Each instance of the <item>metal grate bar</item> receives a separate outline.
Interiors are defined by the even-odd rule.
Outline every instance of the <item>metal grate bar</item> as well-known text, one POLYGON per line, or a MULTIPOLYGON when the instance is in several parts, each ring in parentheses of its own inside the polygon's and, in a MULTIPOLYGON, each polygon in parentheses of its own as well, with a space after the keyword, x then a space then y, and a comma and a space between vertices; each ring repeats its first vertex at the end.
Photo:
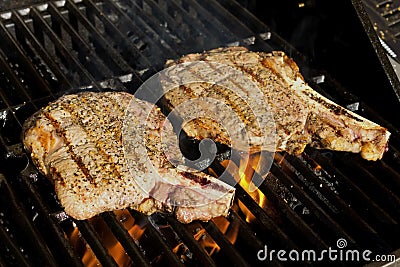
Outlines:
POLYGON ((178 46, 182 48, 181 53, 202 49, 215 47, 216 46, 221 45, 221 41, 219 40, 219 36, 214 35, 198 20, 189 14, 183 9, 181 5, 175 3, 175 1, 158 1, 158 5, 155 0, 149 0, 144 3, 152 8, 152 12, 156 12, 161 18, 167 22, 168 28, 174 29, 174 33, 178 29, 177 33, 184 42, 178 46), (191 44, 189 48, 187 44, 191 44))
POLYGON ((114 213, 110 212, 106 212, 101 214, 104 220, 110 228, 115 236, 118 240, 123 246, 126 252, 131 258, 135 266, 151 266, 143 256, 142 253, 128 232, 117 220, 114 213))
POLYGON ((373 175, 365 168, 361 166, 358 160, 354 160, 350 161, 345 157, 335 157, 346 169, 352 173, 357 173, 357 177, 352 178, 363 182, 364 192, 367 192, 370 199, 374 199, 375 202, 379 204, 390 214, 397 211, 400 204, 400 198, 387 188, 373 175))
POLYGON ((278 210, 284 214, 287 219, 291 224, 291 227, 295 228, 297 233, 301 233, 303 239, 307 239, 310 243, 319 248, 327 248, 328 246, 314 230, 293 210, 288 204, 283 201, 281 197, 279 197, 271 187, 270 181, 272 178, 277 179, 271 172, 268 178, 261 184, 259 188, 267 197, 269 199, 276 205, 278 210))
MULTIPOLYGON (((133 43, 128 41, 128 40, 124 35, 104 14, 91 0, 86 0, 83 2, 87 4, 88 11, 94 14, 101 20, 105 27, 105 31, 109 34, 110 38, 109 40, 115 42, 116 44, 124 54, 124 58, 126 58, 137 71, 142 71, 143 69, 154 68, 154 66, 143 54, 150 51, 147 48, 147 44, 141 42, 134 46, 133 43)), ((155 55, 151 55, 160 58, 162 55, 162 47, 159 49, 152 49, 151 52, 156 51, 155 55)), ((149 42, 150 46, 155 48, 156 45, 153 42, 149 42)), ((141 75, 137 74, 138 78, 141 75)))
MULTIPOLYGON (((252 179, 256 181, 265 181, 260 184, 259 189, 265 195, 268 200, 271 200, 276 209, 283 213, 287 218, 290 223, 290 228, 296 228, 296 233, 302 233, 301 242, 303 242, 305 238, 312 244, 319 248, 325 248, 329 247, 326 244, 316 232, 308 226, 304 220, 290 207, 288 203, 283 201, 282 197, 278 196, 274 189, 272 187, 271 180, 279 180, 271 171, 265 179, 260 176, 254 169, 252 179)), ((240 155, 236 155, 230 158, 239 166, 240 162, 240 155)))
POLYGON ((78 28, 78 26, 74 21, 78 20, 87 30, 92 37, 91 39, 96 49, 97 54, 103 57, 104 62, 108 65, 110 65, 114 71, 115 75, 121 75, 129 73, 133 73, 133 69, 129 65, 122 57, 118 52, 102 35, 95 26, 91 24, 89 20, 85 17, 75 4, 71 1, 67 1, 66 6, 69 11, 70 20, 71 24, 78 28))
POLYGON ((7 55, 11 55, 16 57, 9 58, 9 61, 14 61, 11 63, 15 66, 21 67, 20 72, 22 77, 19 79, 23 79, 28 83, 37 87, 34 93, 41 93, 31 97, 40 97, 45 96, 51 93, 50 87, 46 81, 40 75, 32 63, 24 53, 18 43, 11 34, 6 28, 3 23, 0 23, 0 38, 4 41, 0 43, 2 49, 7 55))
POLYGON ((154 245, 155 247, 159 247, 165 257, 165 259, 167 262, 169 266, 184 266, 180 260, 177 257, 171 250, 160 235, 159 233, 149 221, 148 217, 138 212, 131 209, 129 209, 129 211, 134 218, 143 221, 141 220, 145 220, 149 223, 147 223, 146 231, 151 237, 153 241, 154 239, 154 245))
POLYGON ((54 246, 50 247, 53 253, 59 253, 61 258, 70 265, 75 266, 81 266, 82 264, 69 243, 65 238, 65 234, 57 221, 49 216, 51 212, 43 199, 39 193, 37 188, 32 182, 29 174, 37 172, 33 170, 33 166, 29 165, 21 174, 20 180, 24 190, 32 198, 33 202, 39 213, 38 219, 43 220, 43 223, 46 227, 45 231, 46 231, 45 237, 50 238, 51 236, 54 246))
POLYGON ((21 131, 22 127, 21 123, 19 121, 16 117, 13 108, 8 108, 2 111, 3 119, 2 117, 3 129, 2 127, 0 142, 4 144, 5 144, 6 147, 20 143, 20 139, 19 135, 16 135, 13 131, 17 130, 19 132, 21 131))
MULTIPOLYGON (((334 184, 334 186, 338 192, 340 198, 343 199, 348 207, 360 214, 363 219, 373 224, 378 233, 379 234, 369 233, 361 233, 357 226, 354 232, 359 233, 359 237, 362 241, 367 236, 380 240, 373 242, 374 246, 376 244, 382 247, 386 246, 386 244, 380 244, 383 242, 391 244, 397 240, 394 234, 397 230, 398 226, 397 220, 393 218, 370 198, 371 197, 352 181, 351 176, 345 176, 337 167, 337 165, 332 165, 331 160, 322 155, 319 154, 315 160, 338 182, 334 184), (368 202, 368 206, 364 204, 368 202)), ((351 219, 349 219, 342 222, 344 226, 357 224, 351 219)), ((307 148, 307 153, 303 156, 312 155, 307 148)), ((371 241, 363 242, 369 245, 371 241)), ((341 216, 337 215, 340 221, 341 216)))
MULTIPOLYGON (((30 255, 33 263, 47 265, 51 266, 57 264, 54 258, 39 232, 38 232, 37 228, 33 227, 31 220, 27 218, 27 214, 24 207, 20 203, 22 202, 18 198, 14 193, 14 189, 7 181, 4 177, 0 176, 3 189, 7 192, 2 192, 7 195, 7 201, 10 205, 6 208, 11 210, 7 211, 8 215, 7 218, 11 220, 18 231, 16 234, 15 238, 18 238, 23 239, 23 247, 25 246, 34 248, 33 255, 30 255), (24 237, 30 237, 27 239, 24 237)), ((12 243, 14 241, 8 240, 12 243)), ((6 201, 3 198, 2 201, 6 201)))
POLYGON ((294 194, 297 199, 298 199, 306 206, 330 229, 331 229, 331 233, 335 233, 336 238, 344 238, 353 244, 355 243, 354 239, 336 222, 307 194, 303 190, 290 176, 286 174, 276 162, 274 162, 271 171, 286 187, 290 191, 294 194))
POLYGON ((114 71, 111 69, 113 66, 109 66, 107 61, 103 61, 91 45, 87 43, 79 33, 73 29, 70 23, 66 19, 54 5, 53 3, 50 3, 48 9, 48 10, 51 15, 52 23, 52 27, 53 31, 57 34, 60 39, 62 39, 62 28, 66 31, 71 39, 72 43, 72 47, 78 54, 78 58, 88 71, 93 75, 95 79, 104 79, 113 75, 114 71))
MULTIPOLYGON (((259 263, 258 259, 255 258, 256 254, 259 250, 263 249, 266 244, 262 242, 258 237, 257 239, 257 233, 252 230, 249 226, 240 216, 237 212, 231 209, 229 212, 228 218, 233 222, 237 222, 239 225, 239 233, 238 238, 242 239, 245 243, 244 246, 248 248, 252 248, 250 249, 256 253, 253 256, 256 263, 259 263)), ((275 259, 271 262, 274 266, 282 266, 280 262, 275 259)))
MULTIPOLYGON (((378 162, 374 168, 365 168, 369 175, 373 176, 373 182, 377 184, 382 184, 382 190, 385 194, 385 197, 389 198, 391 203, 392 202, 394 206, 400 206, 400 199, 396 192, 400 192, 395 189, 398 189, 400 185, 400 180, 398 179, 400 172, 396 171, 391 168, 386 169, 386 168, 382 166, 387 165, 385 166, 389 167, 384 161, 378 162), (386 194, 387 192, 391 192, 387 195, 386 194), (381 163, 383 165, 377 165, 381 163)), ((362 168, 362 163, 359 161, 355 161, 355 163, 358 168, 362 168)), ((392 152, 396 155, 400 155, 400 153, 394 151, 394 147, 392 152)), ((390 166, 400 167, 395 164, 390 166)))
MULTIPOLYGON (((348 205, 353 203, 352 201, 346 202, 340 193, 336 194, 325 186, 321 186, 321 190, 325 196, 330 198, 330 201, 337 203, 340 208, 346 211, 346 216, 348 215, 352 216, 355 215, 356 219, 354 223, 357 221, 364 224, 366 222, 356 214, 354 214, 354 209, 358 209, 353 206, 351 210, 348 205)), ((375 205, 368 210, 368 213, 371 213, 370 209, 377 208, 371 212, 375 212, 375 216, 367 216, 372 219, 377 216, 379 219, 377 227, 379 226, 381 227, 384 225, 396 224, 396 220, 391 217, 384 211, 375 205)), ((302 171, 309 174, 307 177, 309 179, 315 184, 321 183, 318 177, 308 169, 307 171, 303 162, 297 162, 295 167, 302 171)), ((354 190, 361 192, 361 196, 357 196, 357 198, 364 198, 367 202, 370 198, 362 192, 358 187, 354 185, 350 179, 346 179, 346 187, 354 186, 354 189, 350 190, 352 195, 354 190)), ((338 176, 344 176, 338 173, 337 169, 330 172, 329 173, 334 176, 336 180, 338 176)), ((369 226, 364 225, 364 227, 358 224, 358 230, 365 227, 369 228, 369 226)), ((303 158, 307 159, 308 155, 304 152, 303 158)), ((368 229, 368 232, 372 230, 373 229, 368 229)), ((326 165, 322 165, 324 169, 326 165)), ((366 202, 362 202, 363 205, 366 202)))
POLYGON ((57 55, 59 56, 63 63, 65 63, 69 71, 71 71, 78 74, 79 79, 79 83, 83 84, 87 84, 94 83, 95 79, 86 69, 75 57, 65 46, 50 27, 44 20, 41 15, 36 9, 32 9, 30 14, 34 22, 34 25, 38 25, 35 31, 35 36, 38 30, 42 32, 43 30, 54 45, 57 50, 56 51, 57 55))
POLYGON ((158 30, 160 26, 159 22, 150 23, 155 19, 151 16, 145 16, 141 10, 137 7, 135 3, 128 1, 121 0, 118 7, 114 1, 106 0, 105 3, 105 11, 109 8, 118 14, 122 18, 119 23, 120 30, 127 33, 127 38, 135 42, 138 40, 142 40, 146 43, 154 43, 155 47, 150 47, 149 51, 145 50, 145 56, 154 63, 150 66, 158 65, 160 59, 164 59, 168 55, 173 55, 176 53, 174 48, 168 44, 172 43, 167 41, 171 39, 171 34, 163 34, 162 30, 158 30), (155 55, 158 55, 160 51, 164 51, 165 55, 161 54, 159 58, 156 58, 155 55), (131 26, 128 29, 127 25, 131 26))
POLYGON ((105 53, 100 53, 89 43, 90 41, 86 41, 85 38, 88 39, 89 33, 83 31, 78 33, 78 26, 76 21, 75 28, 72 27, 71 22, 75 22, 75 18, 71 19, 72 16, 69 12, 70 21, 67 20, 60 12, 58 8, 54 6, 55 5, 50 2, 48 10, 52 16, 52 27, 54 31, 58 34, 59 38, 62 38, 62 29, 66 31, 71 39, 72 45, 72 50, 78 52, 78 58, 88 71, 97 79, 104 79, 110 77, 115 74, 116 75, 120 74, 123 72, 120 67, 113 63, 105 53))
MULTIPOLYGON (((310 195, 315 195, 319 193, 337 208, 337 211, 331 213, 333 217, 348 229, 348 231, 352 233, 353 236, 357 236, 361 240, 366 239, 377 240, 374 245, 389 248, 388 244, 383 241, 379 240, 379 235, 375 229, 356 213, 353 209, 349 208, 348 204, 336 194, 325 186, 320 187, 316 190, 316 185, 322 184, 319 180, 304 164, 299 158, 291 157, 286 157, 287 161, 308 180, 315 185, 311 185, 314 189, 315 193, 310 191, 310 186, 304 181, 301 182, 304 184, 303 189, 305 191, 310 195), (344 225, 343 222, 348 222, 344 225)), ((329 206, 326 210, 330 210, 329 206)), ((390 218, 393 224, 394 221, 390 218)))
POLYGON ((230 32, 235 37, 234 41, 241 41, 238 43, 234 42, 233 44, 238 45, 238 44, 243 45, 248 46, 253 45, 255 49, 258 49, 266 51, 271 51, 272 47, 261 39, 258 34, 266 31, 260 32, 252 31, 245 25, 239 20, 226 10, 220 5, 216 2, 212 1, 202 1, 190 0, 192 4, 198 5, 200 9, 206 10, 205 16, 209 16, 214 17, 218 20, 218 24, 212 24, 211 27, 215 27, 219 30, 220 25, 224 25, 230 32))
POLYGON ((5 92, 4 97, 5 100, 9 106, 15 105, 21 103, 25 101, 30 101, 30 96, 25 89, 25 87, 22 83, 20 79, 16 76, 14 72, 6 61, 2 50, 0 50, 0 69, 4 72, 4 76, 8 78, 10 82, 2 84, 1 89, 5 92))
MULTIPOLYGON (((5 110, 10 106, 9 101, 7 101, 7 98, 1 90, 2 87, 0 85, 0 110, 4 111, 5 110)), ((0 82, 1 83, 2 83, 1 79, 0 82)))
MULTIPOLYGON (((192 0, 184 0, 183 3, 191 7, 187 12, 196 12, 196 16, 203 17, 203 21, 207 21, 210 17, 216 19, 209 25, 205 26, 208 32, 211 31, 210 35, 213 38, 220 38, 219 43, 214 46, 229 45, 236 45, 253 46, 265 51, 273 51, 272 47, 261 39, 257 33, 266 33, 264 32, 258 32, 250 29, 237 19, 221 6, 214 2, 209 2, 205 3, 192 0), (229 33, 230 39, 223 38, 217 33, 221 31, 229 33)), ((189 21, 194 19, 189 17, 191 14, 187 15, 189 21)))
POLYGON ((383 161, 381 161, 379 165, 377 167, 379 173, 386 173, 387 175, 379 178, 384 181, 388 184, 389 188, 392 188, 392 191, 395 192, 400 192, 400 179, 398 179, 399 172, 398 172, 391 167, 393 166, 386 163, 383 161))
MULTIPOLYGON (((179 25, 172 19, 159 12, 159 10, 152 7, 152 12, 147 11, 143 10, 143 8, 139 6, 139 1, 125 0, 120 1, 128 8, 127 13, 130 17, 137 16, 138 21, 140 25, 144 24, 146 28, 151 28, 151 31, 157 36, 156 40, 160 39, 162 45, 166 47, 171 55, 169 56, 177 56, 176 49, 171 48, 176 46, 184 40, 181 38, 177 38, 176 31, 181 31, 179 25), (164 24, 159 22, 164 22, 164 24)), ((165 56, 162 56, 158 58, 165 58, 165 56)))
MULTIPOLYGON (((265 239, 263 243, 258 237, 257 239, 258 233, 251 229, 248 224, 244 221, 236 211, 232 210, 230 210, 228 217, 234 222, 238 222, 240 227, 239 228, 239 234, 238 238, 242 238, 245 243, 244 247, 248 248, 252 248, 250 249, 255 252, 255 254, 250 256, 253 256, 253 260, 255 264, 259 264, 260 262, 258 258, 256 258, 256 254, 259 250, 264 249, 265 244, 266 246, 265 239)), ((271 262, 274 266, 282 266, 282 262, 274 258, 271 262)))
MULTIPOLYGON (((174 5, 174 7, 170 8, 166 4, 162 7, 154 1, 141 1, 141 8, 139 4, 131 0, 132 6, 137 11, 144 14, 144 19, 156 29, 159 34, 164 38, 164 36, 168 38, 167 41, 175 47, 186 50, 185 43, 192 43, 196 46, 196 41, 201 41, 196 38, 207 32, 204 28, 200 27, 196 20, 192 19, 192 23, 187 23, 187 18, 181 16, 182 10, 180 6, 174 5), (171 16, 168 10, 173 10, 173 15, 171 16), (155 16, 149 16, 152 12, 155 16), (160 20, 165 23, 160 24, 160 20)), ((170 4, 173 4, 170 0, 170 4)))
POLYGON ((256 218, 262 225, 265 229, 268 232, 276 238, 285 248, 292 249, 300 249, 293 242, 290 238, 265 212, 251 197, 240 185, 236 185, 236 195, 239 200, 251 211, 256 218))
MULTIPOLYGON (((209 11, 203 8, 203 7, 193 0, 181 0, 184 5, 190 6, 195 13, 196 19, 198 19, 211 34, 213 36, 221 40, 225 43, 229 43, 235 41, 237 41, 238 37, 233 34, 231 30, 227 28, 227 26, 221 23, 216 17, 211 15, 209 11)), ((238 38, 242 38, 245 36, 240 36, 238 38)))
POLYGON ((370 197, 358 186, 349 178, 342 173, 337 167, 333 166, 329 159, 326 156, 319 154, 315 156, 316 151, 311 151, 307 147, 306 151, 305 156, 313 159, 325 169, 328 173, 332 174, 339 183, 345 185, 340 188, 347 194, 342 194, 342 197, 348 197, 350 202, 354 204, 356 201, 360 207, 363 208, 365 203, 369 202, 368 211, 365 213, 378 220, 384 220, 387 222, 391 221, 392 219, 383 209, 374 202, 370 201, 370 197))
POLYGON ((244 233, 239 236, 241 237, 246 241, 246 245, 253 246, 254 250, 258 250, 262 248, 265 244, 263 244, 261 240, 254 235, 254 233, 249 226, 240 216, 237 212, 231 209, 229 212, 228 217, 230 221, 234 221, 239 223, 239 231, 240 231, 244 233))
POLYGON ((18 12, 13 11, 12 18, 15 24, 16 28, 16 34, 19 41, 23 44, 27 45, 27 41, 33 46, 35 50, 38 54, 46 63, 57 78, 59 86, 66 88, 71 88, 72 86, 69 80, 64 74, 59 67, 54 61, 37 39, 26 24, 18 13, 18 12))
MULTIPOLYGON (((390 166, 397 172, 395 173, 400 173, 400 152, 393 146, 389 144, 389 149, 386 153, 382 160, 382 162, 383 162, 390 166)), ((399 179, 394 179, 397 180, 399 179)))
POLYGON ((106 248, 104 247, 92 226, 88 221, 84 221, 76 220, 74 221, 83 237, 89 245, 91 249, 92 249, 96 256, 96 257, 103 266, 118 266, 118 265, 115 261, 108 253, 106 248))
POLYGON ((226 40, 222 40, 217 36, 210 32, 209 27, 207 27, 200 21, 194 18, 183 8, 181 4, 177 3, 177 1, 173 0, 166 0, 166 4, 167 3, 173 6, 168 9, 175 11, 175 10, 179 10, 182 15, 182 18, 185 23, 189 25, 193 25, 193 26, 197 32, 198 36, 195 36, 196 40, 200 47, 195 50, 199 51, 203 50, 208 47, 210 48, 214 48, 221 45, 221 44, 225 44, 226 40))
POLYGON ((174 5, 174 1, 166 1, 144 0, 138 1, 130 0, 141 12, 149 14, 153 14, 158 17, 160 21, 165 21, 167 27, 174 30, 178 36, 182 39, 188 38, 190 34, 197 34, 206 32, 204 27, 200 28, 196 28, 191 25, 181 16, 182 8, 178 5, 174 5), (173 5, 173 8, 167 5, 173 5))
MULTIPOLYGON (((10 106, 9 100, 7 100, 7 98, 4 93, 2 89, 2 86, 0 86, 0 110, 6 109, 6 108, 10 106)), ((5 84, 1 81, 0 79, 0 83, 3 84, 5 84)), ((1 65, 1 61, 0 63, 1 65)), ((4 74, 3 72, 2 74, 4 74)))
MULTIPOLYGON (((265 241, 263 243, 258 237, 257 239, 258 233, 251 229, 249 224, 246 223, 235 210, 231 209, 227 217, 229 221, 233 224, 239 224, 238 240, 244 242, 243 246, 247 249, 245 253, 244 251, 246 257, 253 261, 253 263, 259 264, 260 262, 256 257, 258 251, 263 249, 266 244, 265 241), (247 250, 254 252, 252 255, 248 255, 247 250)), ((272 259, 271 263, 274 266, 282 266, 281 262, 275 259, 272 259)))
MULTIPOLYGON (((27 260, 15 243, 10 237, 9 233, 7 233, 3 227, 0 227, 0 238, 2 241, 0 245, 0 248, 3 253, 2 258, 3 256, 5 257, 7 251, 7 254, 12 255, 12 260, 16 265, 17 266, 26 266, 28 267, 32 265, 27 261, 27 260)), ((2 266, 7 266, 6 264, 2 265, 0 264, 2 266)))
POLYGON ((194 239, 193 235, 187 230, 185 226, 180 223, 174 218, 173 218, 169 216, 166 218, 168 222, 174 230, 177 233, 184 243, 189 249, 195 255, 199 262, 202 266, 216 266, 215 262, 214 262, 200 245, 198 241, 194 239))
POLYGON ((14 194, 12 189, 7 181, 5 176, 0 173, 1 193, 1 200, 0 204, 1 214, 0 237, 2 241, 0 245, 0 249, 5 257, 11 257, 13 262, 17 266, 30 266, 34 263, 39 264, 55 264, 54 260, 45 246, 41 243, 42 239, 30 224, 22 207, 20 204, 20 199, 14 194), (35 245, 35 255, 32 254, 28 255, 24 255, 25 246, 29 246, 30 245, 35 245), (11 227, 15 227, 18 232, 15 233, 7 227, 7 224, 12 224, 11 227), (36 238, 30 238, 26 240, 26 236, 32 236, 36 238), (34 257, 38 255, 42 256, 42 259, 34 257), (11 221, 8 223, 4 222, 3 220, 11 221), (7 203, 9 205, 3 205, 7 203))
MULTIPOLYGON (((269 216, 237 182, 234 179, 230 174, 224 173, 230 181, 224 181, 229 184, 233 184, 236 188, 236 192, 235 196, 252 212, 255 217, 261 224, 267 233, 269 233, 277 240, 286 248, 291 249, 297 249, 297 246, 293 242, 287 235, 269 216)), ((212 169, 219 175, 223 173, 225 169, 218 161, 214 161, 212 165, 212 169)))
POLYGON ((246 266, 250 266, 242 257, 234 247, 229 240, 228 241, 220 231, 213 221, 209 220, 211 221, 201 223, 205 230, 210 234, 214 241, 216 241, 218 245, 222 248, 221 252, 230 260, 233 265, 246 266))

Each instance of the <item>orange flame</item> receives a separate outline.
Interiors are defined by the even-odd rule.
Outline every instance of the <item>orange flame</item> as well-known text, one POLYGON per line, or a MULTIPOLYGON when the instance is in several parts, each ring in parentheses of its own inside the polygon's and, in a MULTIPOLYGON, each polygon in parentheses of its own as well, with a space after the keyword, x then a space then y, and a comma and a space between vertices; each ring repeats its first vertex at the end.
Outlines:
POLYGON ((317 164, 314 168, 314 171, 318 171, 322 169, 322 166, 318 164, 318 166, 317 164))
POLYGON ((238 222, 230 222, 224 217, 217 217, 213 219, 212 220, 219 229, 225 236, 227 240, 229 240, 231 244, 234 244, 236 241, 239 229, 239 225, 238 222))
POLYGON ((207 234, 205 229, 203 228, 198 228, 197 233, 194 234, 194 238, 196 239, 209 255, 212 255, 220 250, 220 248, 218 244, 207 234))
MULTIPOLYGON (((122 246, 114 236, 111 231, 102 218, 98 216, 89 220, 95 230, 99 235, 99 239, 119 266, 131 266, 132 264, 131 260, 122 246)), ((75 227, 69 237, 71 244, 81 257, 84 266, 100 266, 100 263, 91 249, 80 234, 78 227, 75 227)), ((216 253, 220 250, 220 247, 212 238, 200 224, 195 222, 187 227, 192 228, 193 236, 210 256, 216 253)), ((145 227, 140 226, 130 214, 127 210, 115 211, 117 220, 127 229, 129 233, 135 241, 139 241, 145 231, 145 227)), ((239 225, 237 221, 232 223, 224 217, 219 217, 212 219, 213 222, 233 245, 236 241, 239 229, 239 225)), ((185 255, 188 249, 183 243, 179 243, 171 250, 180 258, 185 261, 185 255)))
POLYGON ((183 247, 183 242, 180 243, 173 248, 172 250, 175 254, 179 254, 178 253, 181 247, 183 247))
MULTIPOLYGON (((234 244, 236 241, 239 229, 239 225, 234 222, 232 223, 224 217, 217 217, 212 219, 212 221, 231 244, 234 244)), ((219 245, 212 239, 212 237, 207 234, 205 228, 199 228, 197 233, 193 236, 197 240, 199 240, 200 244, 210 256, 216 253, 221 249, 219 245)))
MULTIPOLYGON (((200 245, 206 252, 210 256, 216 253, 220 250, 220 247, 199 223, 194 223, 188 227, 192 229, 194 239, 198 241, 200 245)), ((217 217, 212 219, 212 221, 231 244, 235 244, 239 230, 239 225, 237 221, 232 223, 224 217, 217 217)), ((185 253, 188 249, 183 243, 179 243, 178 245, 173 248, 173 252, 181 255, 185 253)))
MULTIPOLYGON (((251 181, 254 174, 254 170, 257 169, 258 165, 261 160, 260 153, 256 153, 251 155, 250 155, 248 160, 242 158, 240 161, 239 167, 233 164, 227 164, 230 162, 227 160, 221 163, 227 170, 235 179, 248 194, 258 203, 260 207, 265 208, 267 204, 267 200, 265 196, 251 181)), ((246 222, 252 222, 255 218, 249 209, 239 200, 239 207, 246 216, 246 222)))
POLYGON ((76 252, 81 256, 82 262, 84 266, 99 266, 100 264, 95 255, 88 244, 84 241, 78 229, 74 224, 75 227, 70 236, 69 239, 73 248, 75 248, 76 252))
MULTIPOLYGON (((102 218, 97 216, 89 220, 90 222, 97 233, 99 233, 99 238, 104 246, 107 248, 109 254, 112 256, 119 266, 131 266, 131 260, 120 243, 115 237, 102 218)), ((71 244, 75 249, 79 255, 81 255, 82 262, 84 266, 100 266, 100 263, 88 244, 83 239, 77 227, 75 227, 72 232, 69 238, 71 244)), ((116 218, 128 231, 134 240, 139 240, 146 229, 135 223, 134 219, 127 210, 121 210, 116 212, 115 210, 116 218)))
POLYGON ((279 165, 282 165, 286 155, 287 154, 283 153, 285 154, 275 153, 275 159, 279 165))

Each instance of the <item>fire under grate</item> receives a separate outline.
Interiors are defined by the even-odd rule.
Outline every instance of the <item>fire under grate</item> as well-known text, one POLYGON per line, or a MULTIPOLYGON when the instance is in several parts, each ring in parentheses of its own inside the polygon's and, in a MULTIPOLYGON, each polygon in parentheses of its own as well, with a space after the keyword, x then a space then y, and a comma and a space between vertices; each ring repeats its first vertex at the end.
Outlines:
MULTIPOLYGON (((337 249, 337 241, 342 238, 347 243, 345 249, 370 250, 375 254, 389 255, 400 248, 399 232, 400 208, 400 142, 398 130, 344 89, 328 74, 308 68, 304 58, 283 40, 236 2, 224 0, 183 0, 169 1, 165 0, 71 1, 52 2, 0 14, 0 150, 1 159, 0 178, 1 265, 19 266, 94 265, 99 263, 104 266, 166 266, 223 266, 230 264, 237 266, 263 265, 258 252, 267 246, 271 250, 310 250, 321 251, 330 247, 337 249), (389 129, 392 133, 388 151, 381 162, 367 162, 354 154, 307 149, 301 157, 295 157, 281 153, 277 154, 270 172, 264 182, 255 193, 248 193, 245 182, 238 184, 235 202, 228 217, 183 225, 170 216, 159 213, 147 217, 133 210, 107 212, 86 221, 75 221, 66 216, 56 198, 52 186, 33 166, 24 152, 20 141, 21 125, 35 111, 60 95, 81 90, 119 90, 133 92, 150 76, 160 70, 167 59, 177 58, 181 55, 227 45, 242 45, 258 51, 283 50, 298 62, 309 83, 322 94, 389 129)), ((213 164, 213 171, 218 174, 223 168, 224 162, 213 164)), ((274 257, 271 264, 285 265, 274 257)), ((303 264, 319 264, 313 260, 303 264)))

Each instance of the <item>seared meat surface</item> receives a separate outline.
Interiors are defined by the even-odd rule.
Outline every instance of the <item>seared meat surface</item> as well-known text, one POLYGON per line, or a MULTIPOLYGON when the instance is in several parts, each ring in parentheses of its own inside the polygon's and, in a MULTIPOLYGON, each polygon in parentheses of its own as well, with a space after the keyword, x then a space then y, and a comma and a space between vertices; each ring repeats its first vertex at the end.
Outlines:
POLYGON ((85 93, 66 95, 51 103, 36 113, 25 122, 23 141, 25 147, 30 153, 33 161, 40 171, 54 183, 56 193, 67 214, 77 219, 86 219, 102 212, 129 207, 148 214, 158 211, 166 211, 174 213, 178 220, 185 223, 198 219, 207 220, 220 215, 226 215, 232 203, 234 192, 232 187, 206 174, 188 169, 179 169, 169 163, 163 151, 160 133, 166 119, 156 107, 150 108, 150 114, 146 116, 145 110, 150 104, 137 99, 129 94, 121 92, 109 92, 101 93, 85 92, 85 93))
MULTIPOLYGON (((197 76, 197 81, 180 86, 172 90, 166 91, 165 96, 172 106, 178 106, 191 99, 215 98, 230 106, 246 125, 249 143, 251 150, 259 150, 262 146, 262 132, 257 126, 257 116, 251 113, 255 106, 248 106, 242 98, 234 94, 234 90, 227 90, 226 85, 245 84, 249 82, 245 79, 251 79, 258 87, 262 94, 264 104, 268 106, 275 122, 275 136, 276 142, 275 151, 286 151, 291 154, 302 154, 307 144, 317 148, 360 153, 362 157, 368 160, 380 160, 387 148, 387 144, 390 134, 386 129, 332 102, 315 91, 305 83, 296 63, 282 52, 265 53, 261 52, 252 52, 243 47, 217 48, 203 53, 186 55, 176 61, 170 60, 165 66, 174 67, 191 62, 206 62, 208 66, 201 64, 187 65, 187 73, 197 76), (226 69, 215 66, 223 64, 243 73, 242 77, 225 73, 226 69), (209 75, 214 75, 220 83, 209 83, 209 75), (215 73, 210 73, 209 68, 215 69, 215 73), (224 78, 224 86, 219 85, 224 78), (208 82, 200 82, 207 79, 208 82)), ((200 117, 184 124, 183 129, 189 136, 200 139, 211 138, 224 144, 231 145, 231 137, 241 135, 233 133, 230 137, 222 126, 209 118, 200 117)), ((179 71, 172 68, 168 73, 170 80, 180 75, 179 71)), ((254 88, 247 89, 247 95, 256 97, 257 93, 254 88)), ((224 122, 228 122, 232 119, 228 114, 224 122)), ((237 132, 244 130, 237 127, 237 132)))
MULTIPOLYGON (((162 131, 168 122, 157 108, 126 93, 120 92, 92 93, 87 92, 63 96, 39 111, 26 121, 23 130, 23 143, 39 170, 53 182, 58 198, 68 214, 77 219, 86 219, 102 212, 129 207, 148 214, 158 211, 172 212, 182 222, 188 223, 193 220, 208 220, 214 217, 227 214, 234 196, 234 188, 206 174, 181 166, 173 166, 164 151, 176 146, 171 143, 178 142, 173 134, 162 141, 162 131)), ((367 160, 380 160, 386 150, 390 133, 384 128, 334 103, 316 92, 305 83, 297 65, 282 52, 252 52, 243 47, 217 48, 200 54, 189 54, 175 61, 168 61, 166 66, 178 66, 182 63, 195 62, 207 63, 184 66, 189 72, 197 77, 194 81, 165 92, 165 98, 172 106, 177 107, 190 100, 201 99, 215 99, 232 109, 244 124, 244 128, 237 126, 231 112, 224 112, 224 107, 206 101, 205 108, 218 115, 218 119, 200 116, 183 123, 183 129, 189 137, 200 139, 210 138, 226 145, 245 150, 241 145, 247 142, 253 152, 264 149, 300 154, 308 144, 317 148, 359 153, 367 160), (242 86, 244 95, 237 94, 228 87, 242 86), (265 133, 271 133, 274 140, 265 146, 265 133), (264 103, 272 116, 261 113, 264 103), (227 66, 237 71, 234 75, 221 66, 227 66), (210 82, 210 77, 219 79, 219 83, 210 82), (244 142, 233 143, 232 138, 240 139, 244 142), (253 102, 247 102, 246 97, 253 98, 253 102), (259 125, 269 128, 265 132, 259 125), (258 86, 251 86, 249 80, 258 86), (265 124, 259 124, 260 117, 265 124), (229 126, 229 134, 224 126, 229 126)), ((167 69, 168 79, 182 80, 180 69, 167 69)), ((195 102, 191 103, 196 112, 195 102)))

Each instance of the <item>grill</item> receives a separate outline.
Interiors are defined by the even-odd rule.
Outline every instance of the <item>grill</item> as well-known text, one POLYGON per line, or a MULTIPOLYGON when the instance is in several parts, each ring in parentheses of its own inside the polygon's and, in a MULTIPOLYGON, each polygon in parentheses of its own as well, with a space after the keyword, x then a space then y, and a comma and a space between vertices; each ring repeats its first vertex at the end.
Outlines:
MULTIPOLYGON (((85 0, 79 1, 68 0, 50 2, 0 13, 0 154, 1 158, 0 179, 0 224, 1 247, 0 265, 8 266, 76 266, 100 264, 104 266, 164 266, 200 265, 205 266, 223 266, 227 264, 238 266, 263 265, 256 255, 267 246, 269 250, 310 250, 321 251, 330 247, 338 250, 337 241, 343 238, 347 243, 344 249, 371 250, 373 255, 398 253, 400 247, 399 232, 400 208, 400 140, 397 128, 342 86, 325 71, 310 68, 306 58, 237 2, 221 0, 179 0, 175 1, 159 0, 85 0), (21 125, 32 113, 62 94, 84 90, 119 90, 133 92, 149 77, 161 69, 166 59, 176 58, 185 53, 196 52, 227 45, 242 45, 258 51, 283 50, 298 62, 307 80, 317 91, 364 116, 388 128, 392 133, 388 151, 380 162, 367 162, 355 154, 307 149, 303 155, 298 157, 277 153, 271 171, 256 193, 249 193, 243 184, 236 184, 236 199, 228 217, 183 225, 170 216, 161 213, 145 216, 133 210, 106 212, 87 221, 75 221, 63 213, 50 182, 40 175, 24 152, 20 141, 21 125)), ((212 171, 217 174, 223 171, 223 162, 213 162, 212 171)), ((321 263, 310 260, 301 262, 306 265, 317 265, 321 263)), ((285 265, 274 257, 270 264, 285 265)), ((367 263, 362 260, 353 263, 360 265, 367 263)))

